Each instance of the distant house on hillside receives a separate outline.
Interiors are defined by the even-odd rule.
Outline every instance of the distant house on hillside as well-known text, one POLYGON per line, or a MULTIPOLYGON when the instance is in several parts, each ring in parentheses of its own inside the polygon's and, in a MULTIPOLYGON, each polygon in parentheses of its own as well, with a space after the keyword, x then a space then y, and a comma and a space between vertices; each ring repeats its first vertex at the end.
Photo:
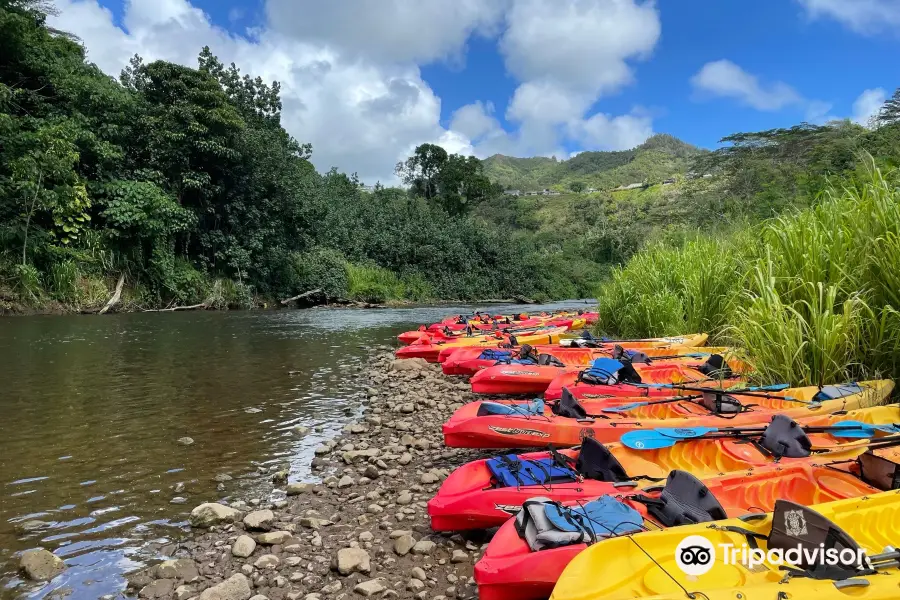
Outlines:
POLYGON ((556 196, 560 195, 560 192, 551 190, 545 188, 541 193, 542 195, 547 196, 556 196))
POLYGON ((676 181, 677 180, 673 177, 674 178, 669 178, 663 181, 663 185, 670 185, 675 183, 676 181))
POLYGON ((594 193, 598 191, 596 188, 590 187, 586 189, 585 188, 584 193, 594 193))
POLYGON ((622 191, 638 189, 649 187, 648 183, 632 183, 632 184, 620 186, 612 191, 622 191))
POLYGON ((517 197, 522 195, 522 191, 515 189, 508 189, 510 190, 505 190, 503 194, 511 196, 515 196, 517 197))
POLYGON ((540 195, 540 192, 534 191, 528 191, 524 192, 525 197, 526 196, 535 196, 540 195))

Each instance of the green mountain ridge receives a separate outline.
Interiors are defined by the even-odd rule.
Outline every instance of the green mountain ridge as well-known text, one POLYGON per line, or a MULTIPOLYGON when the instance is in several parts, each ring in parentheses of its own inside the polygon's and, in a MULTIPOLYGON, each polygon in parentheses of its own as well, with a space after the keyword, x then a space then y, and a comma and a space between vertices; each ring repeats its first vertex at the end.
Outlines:
POLYGON ((524 192, 548 189, 566 192, 574 182, 583 183, 585 187, 600 190, 611 190, 619 186, 637 183, 659 183, 668 178, 688 171, 693 160, 707 151, 689 144, 669 134, 655 134, 640 145, 630 150, 618 151, 592 151, 582 152, 567 160, 544 157, 519 158, 496 154, 483 161, 485 174, 506 189, 516 189, 524 192))

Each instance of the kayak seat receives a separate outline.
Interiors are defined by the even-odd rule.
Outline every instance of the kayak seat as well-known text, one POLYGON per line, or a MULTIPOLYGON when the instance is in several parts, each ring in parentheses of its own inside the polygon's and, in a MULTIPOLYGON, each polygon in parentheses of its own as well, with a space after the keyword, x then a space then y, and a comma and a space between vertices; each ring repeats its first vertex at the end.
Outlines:
POLYGON ((533 498, 523 503, 523 510, 518 513, 515 519, 515 527, 518 534, 528 545, 532 551, 536 551, 583 543, 592 543, 600 539, 642 530, 643 519, 637 510, 620 502, 609 496, 604 496, 583 506, 565 507, 544 497, 533 498))
POLYGON ((740 400, 733 396, 719 391, 714 392, 703 392, 698 404, 715 414, 732 414, 744 412, 748 408, 743 405, 740 400))
POLYGON ((708 378, 721 378, 725 379, 733 377, 733 372, 723 357, 717 354, 713 354, 706 361, 696 369, 708 378))
POLYGON ((589 416, 586 410, 567 388, 563 388, 560 399, 552 408, 553 413, 559 416, 564 417, 578 419, 585 419, 589 416))
POLYGON ((790 418, 784 415, 775 415, 761 436, 759 444, 762 448, 777 458, 804 458, 810 456, 812 444, 809 438, 800 426, 790 418))
POLYGON ((617 343, 613 349, 611 356, 613 359, 625 362, 645 364, 651 364, 651 359, 646 353, 635 350, 627 350, 617 343))
POLYGON ((841 580, 872 572, 865 565, 840 563, 830 566, 827 561, 817 560, 809 562, 809 558, 818 556, 833 549, 840 557, 842 549, 852 550, 854 558, 860 556, 860 546, 847 533, 834 523, 819 513, 805 506, 779 498, 776 502, 772 516, 772 527, 767 537, 739 527, 727 526, 723 530, 744 534, 747 538, 748 545, 755 548, 759 539, 765 539, 768 550, 794 551, 799 548, 800 562, 789 567, 780 567, 794 577, 807 577, 818 579, 841 580))
POLYGON ((647 506, 649 514, 666 527, 671 527, 727 519, 728 515, 722 506, 705 485, 693 475, 684 471, 674 470, 668 476, 665 486, 657 499, 644 496, 637 496, 633 499, 647 506))
POLYGON ((546 353, 542 353, 538 355, 537 361, 537 365, 544 366, 548 366, 565 367, 565 364, 560 360, 554 356, 546 353))
POLYGON ((612 453, 602 444, 593 438, 584 438, 575 466, 575 470, 586 479, 608 482, 621 482, 628 481, 629 477, 624 468, 612 453))
POLYGON ((895 490, 900 489, 900 464, 878 455, 874 453, 870 450, 859 456, 858 461, 861 479, 865 482, 883 491, 895 490))
POLYGON ((513 404, 504 404, 496 402, 485 401, 481 403, 475 416, 489 416, 493 415, 508 416, 543 416, 545 409, 544 401, 541 399, 536 399, 526 404, 517 403, 513 404))
POLYGON ((551 457, 539 459, 523 459, 513 454, 488 459, 486 462, 496 487, 515 487, 540 485, 545 486, 563 483, 569 483, 577 481, 577 474, 573 468, 551 457))

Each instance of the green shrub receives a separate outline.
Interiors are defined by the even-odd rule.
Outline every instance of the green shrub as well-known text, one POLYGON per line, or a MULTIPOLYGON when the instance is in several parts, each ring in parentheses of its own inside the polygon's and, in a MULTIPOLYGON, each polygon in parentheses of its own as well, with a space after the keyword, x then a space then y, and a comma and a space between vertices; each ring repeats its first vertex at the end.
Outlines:
POLYGON ((900 312, 900 191, 892 174, 884 175, 867 160, 866 177, 839 187, 830 184, 816 206, 777 218, 731 238, 691 240, 680 247, 656 245, 639 252, 624 268, 615 270, 598 297, 603 330, 633 338, 705 330, 742 348, 761 382, 786 382, 796 385, 819 385, 887 374, 900 375, 900 312))
POLYGON ((349 279, 346 267, 346 260, 340 252, 329 248, 317 247, 308 252, 295 255, 294 264, 298 293, 319 289, 329 298, 347 298, 349 291, 349 279))
POLYGON ((350 299, 366 302, 377 303, 382 303, 388 300, 405 298, 405 288, 399 277, 389 270, 370 264, 359 265, 347 262, 346 267, 348 282, 348 295, 350 299))

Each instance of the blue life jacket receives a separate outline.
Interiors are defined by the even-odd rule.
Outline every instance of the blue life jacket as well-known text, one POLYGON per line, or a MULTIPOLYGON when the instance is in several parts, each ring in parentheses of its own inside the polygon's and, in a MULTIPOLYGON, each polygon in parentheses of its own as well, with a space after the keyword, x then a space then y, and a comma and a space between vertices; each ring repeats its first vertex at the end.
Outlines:
POLYGON ((479 355, 479 359, 500 361, 503 360, 508 360, 513 356, 511 351, 492 349, 486 349, 479 355))
POLYGON ((602 357, 593 360, 590 367, 586 370, 582 372, 582 378, 591 383, 604 384, 613 384, 618 382, 617 374, 623 367, 623 363, 615 359, 602 357))
POLYGON ((498 487, 513 487, 573 482, 576 481, 576 473, 573 468, 564 466, 551 457, 531 460, 522 460, 514 454, 487 459, 487 465, 498 487))
POLYGON ((643 518, 638 511, 610 496, 603 496, 598 499, 587 503, 582 506, 564 507, 555 503, 547 503, 544 508, 546 518, 558 530, 568 532, 584 532, 595 538, 608 537, 630 533, 641 530, 643 523, 643 518))

